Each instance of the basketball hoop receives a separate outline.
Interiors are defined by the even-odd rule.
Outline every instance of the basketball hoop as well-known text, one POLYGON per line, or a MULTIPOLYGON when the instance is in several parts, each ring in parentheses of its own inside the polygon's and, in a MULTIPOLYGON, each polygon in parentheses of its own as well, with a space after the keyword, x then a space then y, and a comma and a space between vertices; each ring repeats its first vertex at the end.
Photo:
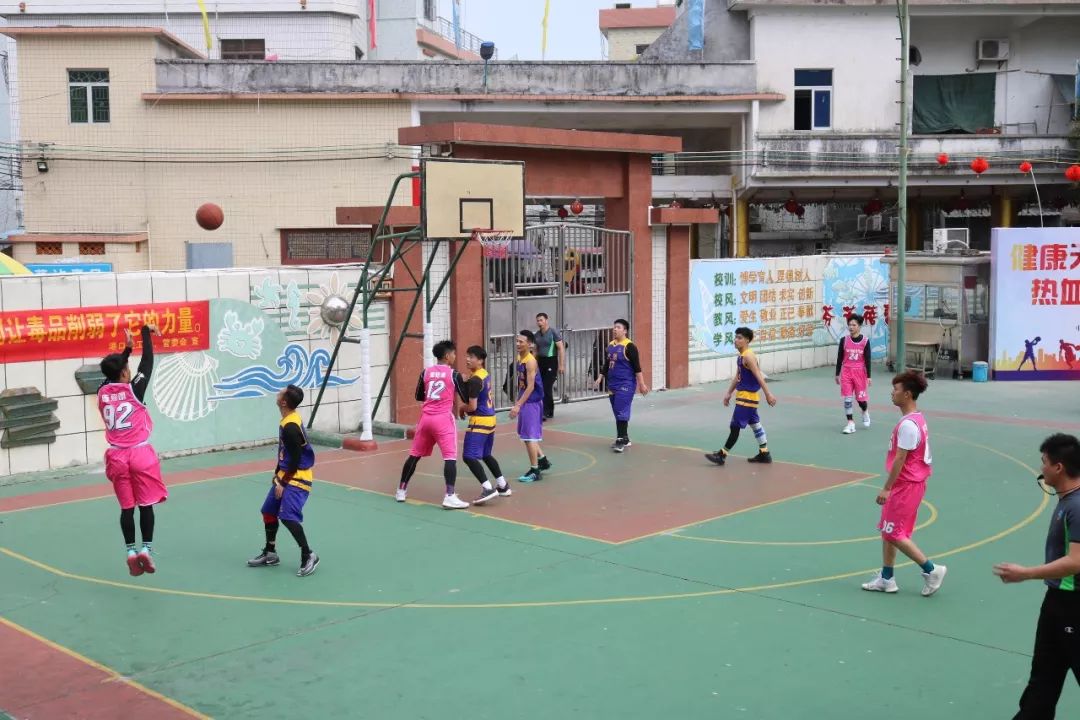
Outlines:
POLYGON ((513 231, 495 230, 473 230, 472 239, 478 241, 482 246, 482 253, 484 257, 491 258, 507 258, 509 254, 509 246, 513 238, 513 231))

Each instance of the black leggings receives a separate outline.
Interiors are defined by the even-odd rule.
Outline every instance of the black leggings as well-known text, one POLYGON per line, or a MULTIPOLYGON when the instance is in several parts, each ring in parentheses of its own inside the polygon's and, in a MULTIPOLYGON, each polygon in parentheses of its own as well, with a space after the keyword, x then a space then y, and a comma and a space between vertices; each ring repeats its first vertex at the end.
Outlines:
MULTIPOLYGON (((149 543, 153 541, 155 518, 153 506, 140 506, 140 527, 143 543, 149 543)), ((120 523, 125 543, 129 545, 136 544, 135 534, 134 507, 121 510, 120 523)))

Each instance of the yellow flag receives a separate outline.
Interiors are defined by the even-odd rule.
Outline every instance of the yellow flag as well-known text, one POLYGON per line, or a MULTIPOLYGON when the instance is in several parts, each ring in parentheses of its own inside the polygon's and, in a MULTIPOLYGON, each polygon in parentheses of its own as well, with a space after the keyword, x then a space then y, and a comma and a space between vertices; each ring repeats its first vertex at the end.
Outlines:
POLYGON ((548 22, 550 10, 550 0, 545 0, 544 13, 542 23, 542 57, 546 56, 546 52, 548 29, 548 22))
POLYGON ((202 20, 206 45, 208 52, 212 47, 212 39, 207 11, 203 0, 196 0, 202 16, 202 20))

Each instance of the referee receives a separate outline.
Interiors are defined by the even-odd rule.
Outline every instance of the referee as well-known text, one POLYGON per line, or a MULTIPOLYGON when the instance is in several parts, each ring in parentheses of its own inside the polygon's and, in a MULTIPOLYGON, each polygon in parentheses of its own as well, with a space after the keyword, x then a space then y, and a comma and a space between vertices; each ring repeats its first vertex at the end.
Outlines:
POLYGON ((536 357, 544 391, 543 410, 544 419, 551 419, 554 415, 554 394, 553 389, 559 375, 565 373, 564 343, 558 331, 550 327, 548 314, 541 312, 536 315, 536 321, 539 332, 535 333, 536 357))
POLYGON ((1052 516, 1045 548, 1045 565, 1026 567, 1009 563, 994 565, 994 573, 1008 584, 1030 580, 1043 580, 1048 587, 1039 616, 1029 681, 1020 701, 1020 709, 1013 720, 1052 720, 1067 674, 1071 670, 1080 683, 1080 491, 1080 440, 1071 435, 1056 434, 1047 438, 1039 448, 1042 455, 1041 479, 1054 490, 1059 499, 1052 516))

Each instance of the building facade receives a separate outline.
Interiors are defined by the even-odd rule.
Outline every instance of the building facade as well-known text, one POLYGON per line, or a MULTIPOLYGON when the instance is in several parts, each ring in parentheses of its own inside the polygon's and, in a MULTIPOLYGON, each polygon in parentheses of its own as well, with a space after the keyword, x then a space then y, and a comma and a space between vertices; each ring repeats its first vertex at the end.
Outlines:
POLYGON ((675 2, 671 1, 666 3, 660 3, 655 7, 632 7, 630 3, 616 3, 614 8, 601 10, 599 14, 599 28, 607 43, 607 59, 611 61, 636 61, 648 48, 674 21, 676 14, 675 2))

